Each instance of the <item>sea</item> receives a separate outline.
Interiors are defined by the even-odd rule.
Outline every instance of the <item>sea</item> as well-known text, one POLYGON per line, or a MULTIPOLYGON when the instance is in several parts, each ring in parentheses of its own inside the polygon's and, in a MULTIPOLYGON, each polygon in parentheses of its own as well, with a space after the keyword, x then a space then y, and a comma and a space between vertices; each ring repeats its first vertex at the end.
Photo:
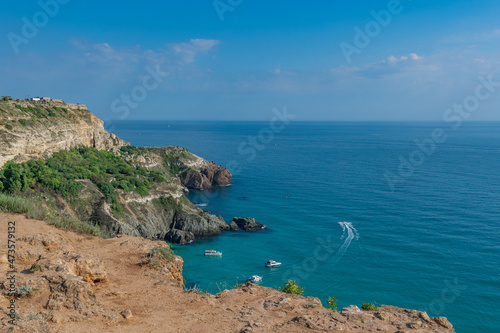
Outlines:
POLYGON ((338 300, 338 309, 353 304, 360 306, 364 303, 384 304, 425 311, 432 317, 445 315, 460 333, 500 333, 500 123, 470 122, 453 127, 445 123, 437 122, 252 122, 115 121, 106 126, 121 138, 136 146, 180 146, 201 157, 227 167, 234 175, 230 185, 209 191, 192 191, 187 197, 201 208, 231 221, 233 217, 253 217, 268 227, 252 232, 224 232, 218 236, 201 238, 190 244, 174 246, 175 253, 183 257, 186 287, 216 293, 244 282, 251 275, 263 276, 260 285, 277 288, 288 280, 296 280, 308 296, 318 297, 323 303, 332 295, 338 300), (283 263, 279 268, 265 268, 264 263, 270 259, 283 263), (221 251, 222 257, 204 257, 206 249, 221 251))

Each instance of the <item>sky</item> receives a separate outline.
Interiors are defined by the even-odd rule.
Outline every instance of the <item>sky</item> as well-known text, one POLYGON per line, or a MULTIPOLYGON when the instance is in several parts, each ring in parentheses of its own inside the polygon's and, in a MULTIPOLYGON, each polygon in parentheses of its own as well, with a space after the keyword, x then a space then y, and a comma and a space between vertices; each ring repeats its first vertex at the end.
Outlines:
POLYGON ((19 0, 2 3, 0 20, 0 94, 19 98, 46 96, 85 105, 101 119, 142 120, 270 120, 274 115, 272 109, 284 109, 301 121, 440 121, 454 105, 470 101, 479 88, 486 93, 467 120, 500 120, 500 70, 500 2, 467 0, 308 1, 214 0, 171 1, 19 0), (477 88, 485 80, 490 82, 489 87, 477 88))

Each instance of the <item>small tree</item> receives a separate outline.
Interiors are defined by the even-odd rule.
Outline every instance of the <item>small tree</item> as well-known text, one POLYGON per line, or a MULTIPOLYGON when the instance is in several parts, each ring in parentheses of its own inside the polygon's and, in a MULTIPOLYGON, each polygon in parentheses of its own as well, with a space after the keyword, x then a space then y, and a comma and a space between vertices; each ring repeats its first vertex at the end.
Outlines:
POLYGON ((304 288, 300 287, 297 282, 298 281, 292 280, 288 280, 288 281, 284 283, 284 285, 279 288, 280 291, 291 294, 303 295, 304 293, 304 288))
POLYGON ((330 309, 335 312, 337 311, 337 301, 335 297, 331 296, 330 296, 327 301, 327 305, 328 304, 330 309))

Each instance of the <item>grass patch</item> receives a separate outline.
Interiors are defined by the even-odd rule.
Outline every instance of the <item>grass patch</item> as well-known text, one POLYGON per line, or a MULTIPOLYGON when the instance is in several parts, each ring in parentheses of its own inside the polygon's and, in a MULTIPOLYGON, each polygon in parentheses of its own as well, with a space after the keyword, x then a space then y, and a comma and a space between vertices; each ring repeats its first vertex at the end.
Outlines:
POLYGON ((88 234, 96 236, 103 238, 110 238, 109 234, 98 226, 87 223, 71 217, 63 216, 50 216, 44 220, 49 224, 59 228, 70 230, 79 233, 84 234, 88 234))
POLYGON ((34 219, 45 219, 47 216, 46 211, 40 207, 39 203, 35 202, 34 200, 20 197, 14 197, 1 193, 0 194, 0 210, 6 212, 18 214, 26 214, 27 218, 34 219))
POLYGON ((74 218, 49 214, 45 208, 41 207, 40 203, 32 199, 19 197, 14 197, 1 193, 0 194, 0 210, 6 212, 18 214, 24 214, 27 218, 32 219, 44 220, 49 224, 64 229, 70 230, 79 233, 93 235, 104 238, 110 238, 109 234, 101 229, 99 226, 89 224, 74 218))
POLYGON ((162 269, 166 264, 175 260, 175 255, 170 247, 159 247, 152 248, 150 251, 144 258, 145 259, 140 265, 148 264, 152 266, 157 269, 162 269))

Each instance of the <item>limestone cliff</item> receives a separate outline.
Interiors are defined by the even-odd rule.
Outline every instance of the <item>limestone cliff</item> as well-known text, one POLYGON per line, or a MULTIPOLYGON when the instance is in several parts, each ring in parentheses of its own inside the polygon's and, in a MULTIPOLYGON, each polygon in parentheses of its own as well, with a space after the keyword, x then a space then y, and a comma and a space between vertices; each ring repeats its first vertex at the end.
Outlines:
POLYGON ((68 104, 61 102, 34 102, 22 100, 18 101, 0 101, 0 167, 10 160, 18 162, 49 155, 62 149, 74 148, 80 146, 94 147, 100 149, 116 150, 127 143, 105 130, 103 121, 94 115, 83 105, 68 104))

